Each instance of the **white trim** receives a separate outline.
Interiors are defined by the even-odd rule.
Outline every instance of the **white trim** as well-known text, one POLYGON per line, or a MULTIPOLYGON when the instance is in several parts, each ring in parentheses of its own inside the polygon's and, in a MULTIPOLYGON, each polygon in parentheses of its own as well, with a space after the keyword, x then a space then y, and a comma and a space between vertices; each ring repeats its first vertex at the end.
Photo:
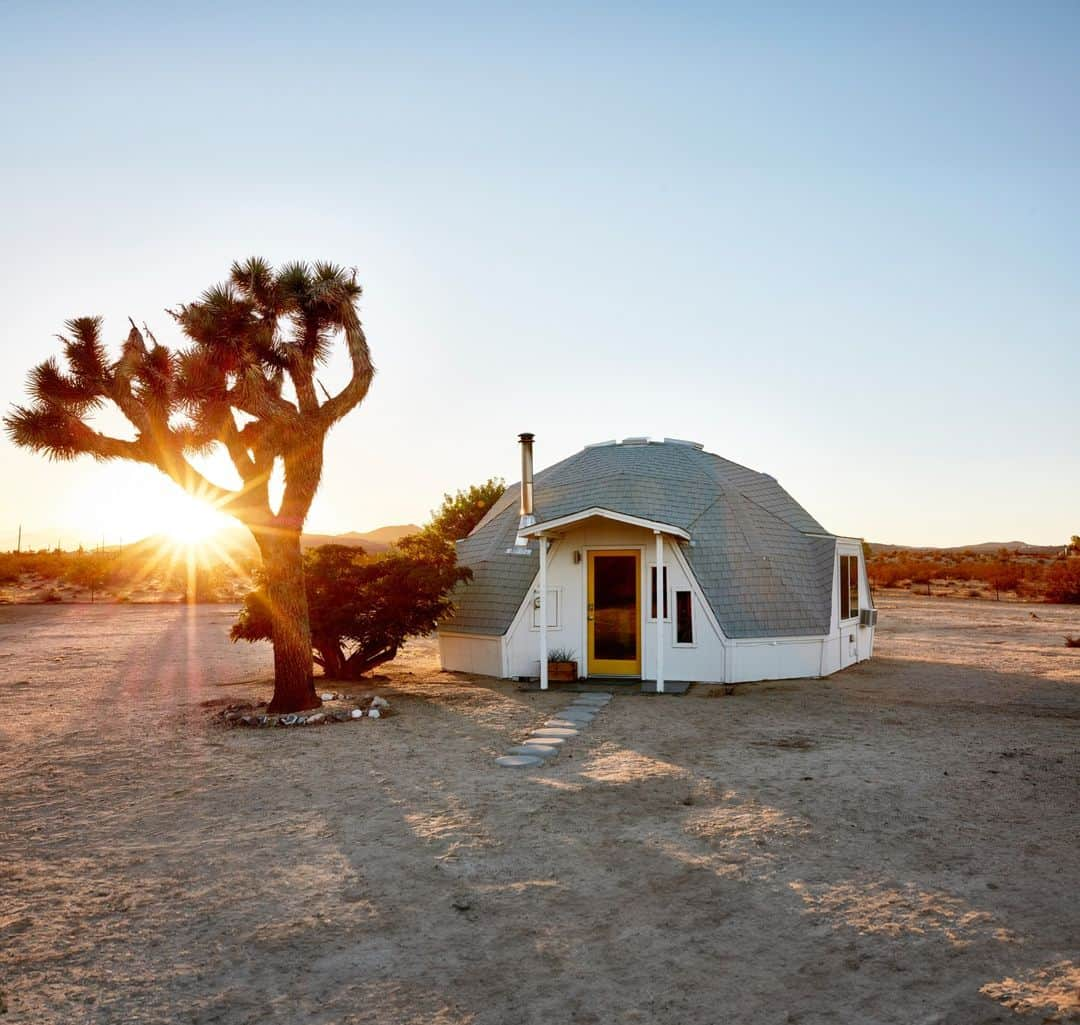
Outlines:
MULTIPOLYGON (((656 626, 656 687, 657 693, 664 693, 664 630, 663 601, 667 595, 660 592, 664 579, 664 546, 663 531, 655 529, 656 557, 655 569, 657 580, 657 616, 655 620, 656 626)), ((651 603, 651 585, 648 599, 651 603)), ((652 574, 646 574, 648 580, 652 574)))
POLYGON ((672 648, 691 649, 697 647, 697 625, 694 609, 697 600, 691 587, 672 589, 672 648), (678 627, 677 604, 676 595, 683 591, 690 595, 690 623, 692 639, 690 642, 678 642, 678 627))
POLYGON ((749 638, 736 639, 732 642, 734 646, 743 647, 815 643, 837 639, 838 634, 825 635, 821 634, 812 635, 773 637, 749 638))
MULTIPOLYGON (((561 586, 549 586, 547 590, 549 600, 554 594, 555 604, 554 623, 549 622, 547 630, 561 630, 563 626, 564 600, 564 594, 565 588, 561 586)), ((528 618, 528 629, 533 632, 539 632, 539 607, 538 603, 539 591, 538 587, 532 589, 530 593, 533 594, 531 614, 528 618)))
MULTIPOLYGON (((658 594, 658 610, 667 607, 667 614, 663 616, 664 622, 672 622, 670 595, 672 587, 670 583, 670 574, 665 572, 661 574, 668 583, 663 596, 663 603, 659 600, 661 596, 658 594)), ((648 597, 648 606, 646 610, 647 622, 655 623, 657 617, 651 615, 653 572, 656 567, 655 563, 649 563, 647 567, 646 578, 648 597)), ((669 565, 665 564, 662 569, 666 571, 669 565)))
POLYGON ((673 535, 684 540, 690 540, 690 534, 682 528, 673 525, 632 516, 597 507, 593 507, 586 510, 551 520, 536 523, 521 530, 521 537, 534 536, 546 531, 557 529, 574 524, 586 519, 597 517, 609 519, 626 524, 673 535))
POLYGON ((539 610, 540 616, 539 631, 539 647, 540 663, 539 667, 540 685, 541 690, 548 690, 548 634, 547 611, 547 583, 548 539, 541 535, 539 539, 539 610))
POLYGON ((436 632, 438 636, 457 637, 472 639, 501 640, 506 635, 498 634, 483 634, 460 631, 449 630, 438 626, 436 632))
MULTIPOLYGON (((641 666, 638 679, 646 680, 645 667, 645 631, 649 621, 646 616, 648 610, 645 598, 647 581, 646 544, 609 543, 607 544, 584 545, 580 548, 583 554, 581 563, 582 571, 582 648, 583 655, 581 675, 583 679, 589 679, 588 614, 588 553, 592 551, 637 551, 639 558, 639 585, 641 597, 639 604, 639 642, 641 654, 641 666)), ((593 679, 604 679, 601 675, 593 679)))

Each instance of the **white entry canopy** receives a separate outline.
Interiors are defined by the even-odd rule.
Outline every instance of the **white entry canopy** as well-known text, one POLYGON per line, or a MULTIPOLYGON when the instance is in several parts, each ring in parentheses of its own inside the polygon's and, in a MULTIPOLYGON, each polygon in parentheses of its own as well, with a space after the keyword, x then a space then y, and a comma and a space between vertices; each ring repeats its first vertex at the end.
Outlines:
POLYGON ((535 536, 550 533, 595 517, 603 518, 680 538, 684 540, 690 540, 690 534, 684 529, 674 525, 637 517, 598 507, 593 507, 558 518, 537 522, 520 530, 521 536, 535 536))

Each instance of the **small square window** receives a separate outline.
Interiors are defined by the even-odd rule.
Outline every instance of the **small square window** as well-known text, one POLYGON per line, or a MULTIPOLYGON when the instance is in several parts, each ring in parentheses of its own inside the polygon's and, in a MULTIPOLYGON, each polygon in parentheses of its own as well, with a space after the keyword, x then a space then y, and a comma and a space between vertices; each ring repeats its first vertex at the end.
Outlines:
MULTIPOLYGON (((547 600, 547 623, 548 629, 560 627, 560 590, 549 588, 547 600)), ((532 629, 539 629, 540 623, 540 601, 539 592, 535 592, 533 597, 532 618, 532 629)))

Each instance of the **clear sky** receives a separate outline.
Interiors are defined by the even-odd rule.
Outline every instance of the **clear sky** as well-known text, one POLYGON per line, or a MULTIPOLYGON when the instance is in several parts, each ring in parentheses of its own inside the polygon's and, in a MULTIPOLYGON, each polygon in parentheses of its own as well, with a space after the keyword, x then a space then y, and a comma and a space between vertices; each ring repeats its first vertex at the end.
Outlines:
MULTIPOLYGON (((642 434, 700 439, 708 449, 774 475, 831 531, 902 543, 946 544, 1017 539, 1053 544, 1080 530, 1080 5, 1040 3, 777 5, 526 5, 24 3, 0 4, 0 309, 0 405, 21 400, 26 369, 58 349, 53 336, 69 316, 99 312, 118 345, 129 313, 167 341, 177 334, 163 311, 223 277, 235 257, 331 259, 357 268, 365 289, 363 314, 379 372, 368 401, 330 436, 325 480, 307 526, 329 533, 424 518, 445 492, 497 474, 517 479, 516 432, 535 431, 539 467, 596 440, 642 434)), ((40 544, 152 533, 176 491, 147 468, 50 463, 0 442, 0 547, 12 546, 18 522, 40 544)))

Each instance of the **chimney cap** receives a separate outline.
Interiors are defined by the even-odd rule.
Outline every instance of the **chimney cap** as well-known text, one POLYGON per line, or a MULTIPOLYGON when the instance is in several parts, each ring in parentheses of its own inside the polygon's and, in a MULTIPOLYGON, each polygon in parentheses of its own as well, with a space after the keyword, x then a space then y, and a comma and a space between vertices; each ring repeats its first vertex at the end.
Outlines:
POLYGON ((535 437, 533 433, 529 432, 524 432, 519 434, 518 438, 519 442, 532 442, 535 437))

